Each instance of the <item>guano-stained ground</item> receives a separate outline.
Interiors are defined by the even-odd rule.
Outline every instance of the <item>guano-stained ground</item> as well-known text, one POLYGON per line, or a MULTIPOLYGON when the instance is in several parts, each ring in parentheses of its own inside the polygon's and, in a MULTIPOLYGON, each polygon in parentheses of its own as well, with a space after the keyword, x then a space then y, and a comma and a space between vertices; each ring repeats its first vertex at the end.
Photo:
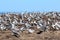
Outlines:
POLYGON ((0 30, 0 40, 60 40, 60 31, 52 31, 44 32, 40 34, 32 33, 34 34, 27 34, 29 33, 25 31, 22 33, 20 33, 20 37, 18 38, 14 36, 12 36, 10 31, 6 31, 2 32, 0 30))

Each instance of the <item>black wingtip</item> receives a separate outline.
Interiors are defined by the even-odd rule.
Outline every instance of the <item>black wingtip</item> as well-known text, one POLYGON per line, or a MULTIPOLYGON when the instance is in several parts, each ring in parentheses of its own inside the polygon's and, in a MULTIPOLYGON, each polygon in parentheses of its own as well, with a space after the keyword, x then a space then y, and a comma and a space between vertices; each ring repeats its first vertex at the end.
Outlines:
POLYGON ((38 32, 36 33, 39 34, 40 34, 44 31, 40 31, 38 32))
POLYGON ((11 35, 16 37, 19 38, 20 36, 20 35, 16 33, 13 34, 15 35, 11 35))

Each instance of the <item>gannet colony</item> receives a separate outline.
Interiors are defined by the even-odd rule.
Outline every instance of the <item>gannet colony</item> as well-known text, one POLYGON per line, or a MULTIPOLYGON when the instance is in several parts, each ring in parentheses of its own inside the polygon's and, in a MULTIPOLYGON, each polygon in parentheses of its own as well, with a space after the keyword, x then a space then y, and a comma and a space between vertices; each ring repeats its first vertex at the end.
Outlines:
POLYGON ((29 34, 33 34, 34 33, 39 34, 46 31, 59 31, 60 29, 60 12, 41 12, 43 13, 39 12, 31 12, 19 13, 15 12, 17 13, 9 12, 6 13, 1 13, 0 16, 0 31, 3 31, 1 32, 6 31, 8 30, 12 32, 11 36, 12 35, 16 37, 19 37, 21 32, 26 31, 28 31, 29 34))

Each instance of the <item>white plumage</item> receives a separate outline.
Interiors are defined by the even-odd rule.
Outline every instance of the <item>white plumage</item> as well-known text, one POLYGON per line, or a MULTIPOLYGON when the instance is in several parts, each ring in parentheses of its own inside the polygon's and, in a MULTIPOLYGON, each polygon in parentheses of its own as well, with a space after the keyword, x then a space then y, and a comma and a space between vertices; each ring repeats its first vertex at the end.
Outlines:
POLYGON ((31 29, 27 29, 29 33, 32 33, 36 30, 31 29))

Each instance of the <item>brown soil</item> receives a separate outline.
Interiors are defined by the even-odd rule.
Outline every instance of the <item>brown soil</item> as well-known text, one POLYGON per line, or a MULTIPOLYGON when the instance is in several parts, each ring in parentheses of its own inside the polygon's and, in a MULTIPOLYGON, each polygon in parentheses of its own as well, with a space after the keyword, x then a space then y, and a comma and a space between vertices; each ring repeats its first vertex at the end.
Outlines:
POLYGON ((44 32, 40 34, 32 33, 34 34, 27 34, 29 33, 25 31, 22 33, 20 33, 20 37, 18 38, 14 36, 12 36, 10 31, 6 31, 2 32, 0 30, 0 40, 60 40, 60 31, 53 31, 55 32, 52 31, 44 32))

